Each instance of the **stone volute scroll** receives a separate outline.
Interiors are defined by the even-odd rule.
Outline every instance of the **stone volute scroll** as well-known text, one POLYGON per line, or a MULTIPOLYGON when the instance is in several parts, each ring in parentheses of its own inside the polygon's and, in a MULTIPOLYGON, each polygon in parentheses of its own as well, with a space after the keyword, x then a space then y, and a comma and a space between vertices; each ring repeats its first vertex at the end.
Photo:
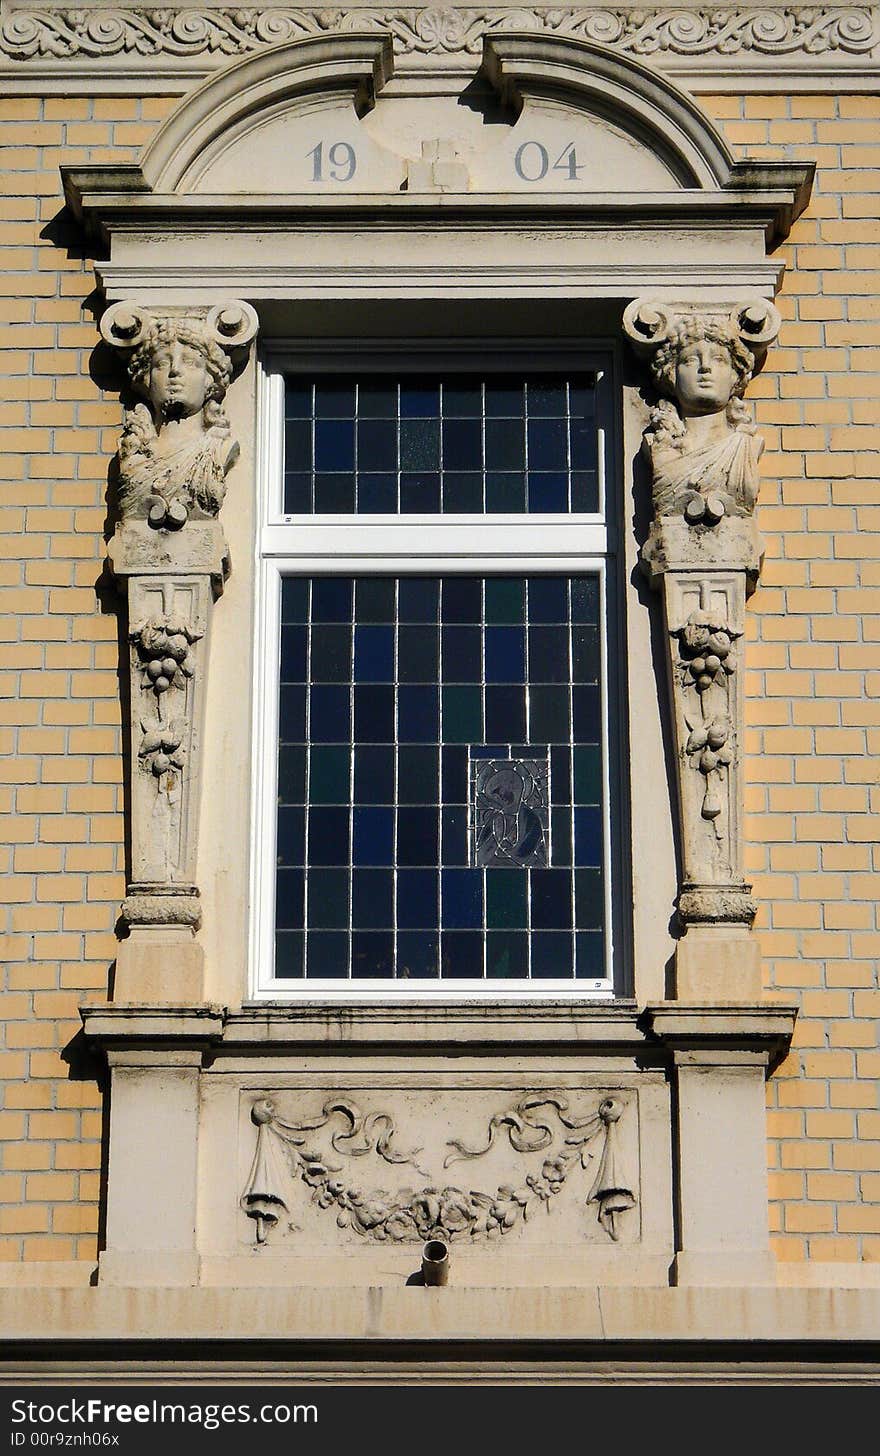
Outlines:
POLYGON ((147 999, 188 999, 201 993, 201 952, 192 939, 201 919, 196 864, 202 726, 211 610, 229 571, 228 550, 219 516, 239 449, 223 405, 230 383, 257 331, 257 315, 248 303, 233 301, 194 313, 157 312, 127 301, 111 305, 101 320, 101 334, 124 361, 134 398, 126 409, 118 454, 118 522, 109 550, 111 570, 127 594, 130 659, 131 747, 130 751, 131 875, 122 915, 130 930, 117 962, 117 1000, 129 991, 147 999))
POLYGON ((773 304, 757 299, 725 312, 674 309, 665 304, 637 299, 624 311, 624 329, 637 355, 648 364, 653 393, 642 441, 651 476, 652 523, 640 560, 653 587, 662 591, 666 622, 667 657, 677 765, 682 875, 677 911, 684 932, 676 957, 678 994, 705 999, 744 999, 760 994, 757 944, 750 932, 756 909, 744 876, 742 750, 744 712, 742 650, 746 598, 757 580, 763 550, 754 519, 759 484, 758 465, 763 445, 743 396, 753 373, 779 331, 780 316, 773 304))

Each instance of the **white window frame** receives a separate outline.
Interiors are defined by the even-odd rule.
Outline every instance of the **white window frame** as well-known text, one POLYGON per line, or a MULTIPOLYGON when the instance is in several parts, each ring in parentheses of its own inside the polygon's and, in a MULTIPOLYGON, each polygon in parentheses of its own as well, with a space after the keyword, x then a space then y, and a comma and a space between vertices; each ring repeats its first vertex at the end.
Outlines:
POLYGON ((521 370, 587 370, 601 375, 612 352, 592 344, 520 338, 467 348, 459 341, 388 341, 377 345, 336 341, 317 348, 278 341, 258 361, 255 689, 252 730, 252 803, 248 998, 259 1002, 387 1002, 533 1001, 538 999, 611 1000, 621 995, 612 890, 619 854, 612 858, 612 781, 609 727, 615 707, 608 693, 608 567, 617 534, 606 518, 607 481, 615 479, 613 433, 599 425, 599 511, 595 513, 496 515, 291 515, 283 512, 284 380, 289 373, 442 371, 447 368, 473 372, 521 359, 521 370), (495 982, 483 979, 436 981, 326 979, 274 980, 274 955, 281 578, 287 575, 454 575, 598 574, 600 581, 600 679, 603 710, 602 735, 605 973, 603 978, 495 982))

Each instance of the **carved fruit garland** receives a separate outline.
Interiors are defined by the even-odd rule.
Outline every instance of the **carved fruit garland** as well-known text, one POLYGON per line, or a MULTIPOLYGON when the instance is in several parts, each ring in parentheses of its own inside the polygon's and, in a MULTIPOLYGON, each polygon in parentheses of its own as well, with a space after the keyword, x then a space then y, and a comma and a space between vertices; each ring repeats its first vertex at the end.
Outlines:
POLYGON ((138 654, 143 689, 155 697, 155 714, 141 718, 142 737, 138 753, 140 766, 159 780, 166 774, 180 773, 183 769, 185 724, 182 718, 169 714, 167 694, 184 690, 195 672, 195 658, 190 648, 203 634, 193 629, 180 617, 151 618, 131 628, 129 636, 138 654))
POLYGON ((260 1099, 250 1113, 258 1131, 254 1161, 240 1204, 255 1221, 257 1244, 265 1243, 269 1229, 288 1211, 281 1165, 311 1189, 312 1201, 321 1209, 335 1209, 337 1226, 380 1241, 406 1242, 436 1237, 493 1236, 506 1233, 540 1207, 547 1207, 577 1165, 586 1168, 594 1155, 587 1146, 602 1136, 600 1163, 586 1202, 598 1204, 598 1219, 610 1238, 617 1241, 619 1215, 635 1206, 635 1196, 619 1166, 616 1129, 625 1105, 615 1097, 605 1098, 594 1113, 581 1120, 568 1117, 568 1101, 561 1093, 535 1093, 523 1098, 512 1111, 496 1115, 490 1123, 485 1146, 472 1148, 453 1140, 443 1166, 484 1156, 503 1127, 515 1151, 532 1154, 549 1149, 557 1136, 546 1115, 551 1107, 566 1133, 563 1149, 544 1157, 539 1171, 527 1174, 521 1185, 503 1184, 493 1194, 440 1185, 366 1192, 337 1176, 343 1169, 308 1145, 310 1134, 340 1119, 343 1126, 332 1133, 331 1146, 336 1153, 357 1157, 372 1151, 388 1163, 408 1164, 425 1178, 429 1176, 415 1160, 420 1148, 404 1152, 394 1146, 394 1122, 386 1113, 363 1114, 354 1103, 340 1099, 326 1103, 320 1117, 297 1124, 281 1120, 271 1100, 260 1099))
POLYGON ((700 815, 716 825, 716 834, 720 839, 720 830, 717 823, 722 811, 721 787, 724 773, 734 761, 734 737, 732 721, 726 709, 719 710, 716 688, 722 690, 725 706, 727 699, 727 680, 736 671, 731 649, 739 634, 732 631, 728 624, 717 620, 709 609, 692 612, 684 626, 671 634, 679 643, 679 668, 685 686, 689 685, 698 695, 699 717, 684 715, 689 733, 684 750, 706 781, 700 815))

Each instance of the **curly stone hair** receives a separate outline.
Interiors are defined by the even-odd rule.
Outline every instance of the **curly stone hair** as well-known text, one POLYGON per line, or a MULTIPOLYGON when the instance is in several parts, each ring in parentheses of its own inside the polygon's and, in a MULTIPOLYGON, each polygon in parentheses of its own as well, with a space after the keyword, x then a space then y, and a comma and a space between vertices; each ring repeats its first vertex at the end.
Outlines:
POLYGON ((752 376, 754 365, 754 355, 744 342, 736 325, 729 320, 708 318, 694 313, 678 317, 650 362, 651 373, 658 388, 664 393, 675 397, 675 373, 679 357, 684 349, 702 341, 714 343, 727 350, 736 376, 733 394, 738 397, 743 394, 752 376))
POLYGON ((222 413, 219 408, 226 394, 233 372, 229 356, 204 325, 188 318, 159 318, 151 321, 143 337, 127 361, 128 374, 133 386, 139 393, 146 394, 154 355, 158 348, 172 345, 177 342, 196 349, 204 356, 210 380, 205 400, 206 414, 218 416, 222 413))

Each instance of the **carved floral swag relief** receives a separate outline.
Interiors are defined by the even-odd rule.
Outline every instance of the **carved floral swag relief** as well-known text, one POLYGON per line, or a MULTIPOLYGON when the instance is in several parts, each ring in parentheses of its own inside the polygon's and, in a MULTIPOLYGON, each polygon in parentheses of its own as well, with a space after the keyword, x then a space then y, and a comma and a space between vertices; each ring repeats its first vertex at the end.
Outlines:
POLYGON ((598 1166, 585 1203, 598 1205, 598 1220, 612 1240, 618 1240, 620 1216, 636 1205, 636 1195, 622 1169, 617 1144, 617 1125, 626 1107, 616 1096, 603 1099, 595 1112, 581 1118, 572 1115, 567 1097, 555 1091, 527 1094, 512 1109, 491 1117, 484 1146, 471 1147, 459 1140, 450 1140, 443 1170, 457 1163, 481 1158, 505 1134, 516 1153, 544 1155, 520 1183, 499 1185, 494 1192, 483 1192, 429 1181, 392 1192, 382 1189, 365 1190, 343 1175, 346 1160, 374 1153, 388 1164, 408 1166, 425 1181, 431 1176, 416 1160, 422 1149, 400 1150, 396 1145, 394 1120, 384 1112, 363 1113, 352 1100, 328 1099, 318 1117, 294 1123, 281 1118, 270 1098, 255 1101, 250 1114, 258 1129, 255 1156, 240 1204, 255 1222, 257 1244, 265 1243, 270 1229, 288 1212, 288 1184, 297 1178, 311 1190, 311 1203, 336 1214, 336 1226, 379 1241, 405 1242, 430 1238, 491 1237, 505 1234, 542 1207, 547 1209, 576 1167, 587 1168, 598 1153, 598 1166), (332 1129, 329 1156, 318 1151, 315 1134, 332 1129))

